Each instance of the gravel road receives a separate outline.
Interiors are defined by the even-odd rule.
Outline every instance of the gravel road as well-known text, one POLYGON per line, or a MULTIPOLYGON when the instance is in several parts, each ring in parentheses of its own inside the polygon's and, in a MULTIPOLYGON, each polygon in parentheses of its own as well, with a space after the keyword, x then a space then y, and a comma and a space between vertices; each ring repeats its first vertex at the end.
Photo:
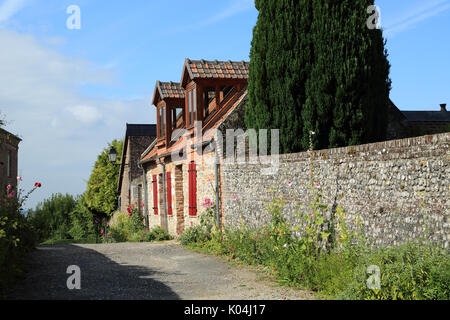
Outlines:
POLYGON ((313 293, 279 286, 265 277, 254 269, 249 267, 231 265, 222 258, 196 253, 185 249, 174 241, 160 243, 131 243, 88 245, 54 245, 40 246, 31 254, 27 266, 27 274, 5 298, 12 300, 117 300, 237 300, 293 300, 314 299, 313 293), (79 266, 81 271, 81 290, 68 290, 66 283, 71 274, 66 274, 67 268, 72 265, 79 266))

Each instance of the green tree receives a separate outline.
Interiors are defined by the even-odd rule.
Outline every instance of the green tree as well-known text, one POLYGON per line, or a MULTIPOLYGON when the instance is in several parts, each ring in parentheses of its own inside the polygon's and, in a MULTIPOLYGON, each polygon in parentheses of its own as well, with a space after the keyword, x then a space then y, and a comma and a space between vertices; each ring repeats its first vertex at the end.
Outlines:
POLYGON ((119 173, 119 165, 111 164, 109 160, 109 151, 112 145, 117 150, 118 154, 117 163, 120 163, 120 161, 123 145, 123 141, 114 140, 112 143, 108 144, 108 147, 99 155, 89 179, 87 185, 87 189, 85 193, 85 200, 88 207, 96 213, 107 215, 111 215, 117 208, 118 196, 117 189, 117 185, 119 173))
POLYGON ((70 214, 71 226, 69 233, 74 240, 88 240, 91 242, 96 242, 96 236, 98 235, 98 231, 99 227, 94 224, 94 216, 91 210, 90 211, 88 207, 84 195, 81 195, 77 200, 76 205, 74 209, 70 214))
POLYGON ((306 100, 305 85, 310 73, 312 65, 312 50, 310 33, 312 14, 311 0, 256 0, 255 5, 259 12, 257 23, 253 31, 253 37, 250 55, 249 78, 249 101, 246 111, 246 127, 257 129, 280 129, 280 146, 283 153, 296 152, 302 147, 298 134, 302 132, 302 126, 301 110, 306 100))
POLYGON ((280 146, 283 153, 305 150, 309 147, 309 131, 316 131, 314 149, 353 145, 385 139, 390 86, 389 71, 390 67, 381 30, 370 30, 366 23, 368 19, 367 8, 375 2, 372 0, 255 0, 259 15, 253 34, 249 75, 249 101, 246 112, 246 124, 248 128, 280 129, 280 146))
POLYGON ((70 237, 69 231, 72 225, 71 222, 70 214, 74 209, 76 205, 76 200, 72 195, 66 194, 65 195, 58 193, 59 194, 54 194, 49 198, 38 204, 36 208, 29 213, 31 223, 38 232, 39 240, 56 239, 69 239, 70 237))

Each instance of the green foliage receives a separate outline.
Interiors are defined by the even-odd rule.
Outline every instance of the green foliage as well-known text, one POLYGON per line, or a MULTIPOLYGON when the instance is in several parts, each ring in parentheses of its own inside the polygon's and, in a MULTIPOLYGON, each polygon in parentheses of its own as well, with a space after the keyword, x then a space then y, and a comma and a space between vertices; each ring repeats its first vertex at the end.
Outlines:
POLYGON ((117 187, 118 178, 120 169, 118 165, 109 163, 109 151, 111 146, 114 146, 118 153, 117 162, 120 164, 123 145, 123 141, 114 140, 113 142, 109 144, 107 148, 99 155, 89 179, 85 196, 86 203, 90 210, 108 215, 110 215, 116 210, 118 198, 117 187))
POLYGON ((246 124, 248 128, 263 129, 280 129, 280 145, 282 153, 287 153, 305 150, 309 147, 308 134, 312 131, 317 133, 314 142, 315 148, 326 148, 359 144, 383 140, 386 130, 390 85, 389 72, 390 66, 388 62, 381 30, 368 30, 366 22, 369 17, 365 9, 375 1, 367 0, 324 1, 320 0, 260 0, 255 2, 259 13, 253 35, 249 73, 249 101, 246 111, 246 124))
POLYGON ((169 240, 173 238, 164 230, 158 226, 150 230, 146 229, 145 226, 143 217, 139 215, 139 211, 137 202, 127 209, 128 213, 118 213, 117 220, 110 228, 110 237, 113 242, 145 242, 169 240))
POLYGON ((69 234, 71 238, 77 241, 85 241, 89 243, 96 242, 98 231, 98 227, 94 223, 94 216, 87 206, 84 195, 78 198, 75 208, 70 212, 71 227, 69 230, 69 234))
POLYGON ((0 285, 0 295, 5 288, 10 285, 16 277, 22 275, 21 266, 26 256, 36 243, 37 237, 36 231, 30 222, 28 217, 25 217, 21 212, 23 202, 15 197, 4 199, 0 199, 0 285))
POLYGON ((182 245, 188 245, 198 243, 203 243, 212 240, 213 235, 217 234, 217 229, 215 217, 215 204, 209 203, 205 205, 206 209, 200 216, 199 224, 190 227, 185 230, 181 235, 179 239, 182 245))
POLYGON ((35 228, 38 232, 39 240, 46 240, 50 238, 57 239, 67 239, 71 237, 69 232, 72 226, 70 213, 75 209, 77 202, 75 198, 71 195, 67 194, 64 195, 59 193, 58 194, 54 194, 49 198, 38 204, 36 208, 30 214, 31 221, 35 228))

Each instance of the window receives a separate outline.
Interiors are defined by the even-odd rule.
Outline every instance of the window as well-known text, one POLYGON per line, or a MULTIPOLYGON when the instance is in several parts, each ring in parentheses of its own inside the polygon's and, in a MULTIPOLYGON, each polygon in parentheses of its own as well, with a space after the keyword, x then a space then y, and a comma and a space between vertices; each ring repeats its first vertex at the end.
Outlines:
POLYGON ((11 166, 12 162, 12 155, 11 150, 8 150, 7 157, 7 175, 8 177, 12 177, 12 170, 11 166))
POLYGON ((153 205, 154 215, 158 215, 158 193, 157 176, 155 175, 153 175, 152 185, 153 187, 153 205))
POLYGON ((197 105, 196 92, 196 88, 194 88, 193 91, 193 122, 196 121, 196 117, 197 105))
POLYGON ((192 216, 196 216, 197 214, 197 175, 196 166, 195 162, 191 162, 189 165, 189 172, 188 170, 189 176, 189 215, 192 216))
POLYGON ((192 91, 189 91, 188 96, 188 127, 192 124, 192 120, 191 109, 192 111, 191 105, 192 95, 192 91))
POLYGON ((166 128, 165 129, 166 125, 166 120, 165 111, 165 107, 163 107, 162 110, 162 136, 165 136, 166 128))
POLYGON ((159 128, 159 136, 162 137, 162 110, 161 108, 157 109, 159 110, 158 114, 159 128))
POLYGON ((166 174, 166 183, 167 201, 168 211, 168 215, 173 215, 172 205, 172 201, 171 182, 171 174, 172 173, 168 172, 166 174))

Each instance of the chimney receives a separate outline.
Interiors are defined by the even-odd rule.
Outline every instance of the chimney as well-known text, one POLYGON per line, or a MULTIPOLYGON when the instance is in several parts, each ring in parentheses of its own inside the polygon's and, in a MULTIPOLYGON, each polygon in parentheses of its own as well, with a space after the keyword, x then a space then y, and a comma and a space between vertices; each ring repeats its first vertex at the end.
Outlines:
POLYGON ((443 112, 447 112, 446 105, 447 104, 440 104, 441 110, 443 112))

